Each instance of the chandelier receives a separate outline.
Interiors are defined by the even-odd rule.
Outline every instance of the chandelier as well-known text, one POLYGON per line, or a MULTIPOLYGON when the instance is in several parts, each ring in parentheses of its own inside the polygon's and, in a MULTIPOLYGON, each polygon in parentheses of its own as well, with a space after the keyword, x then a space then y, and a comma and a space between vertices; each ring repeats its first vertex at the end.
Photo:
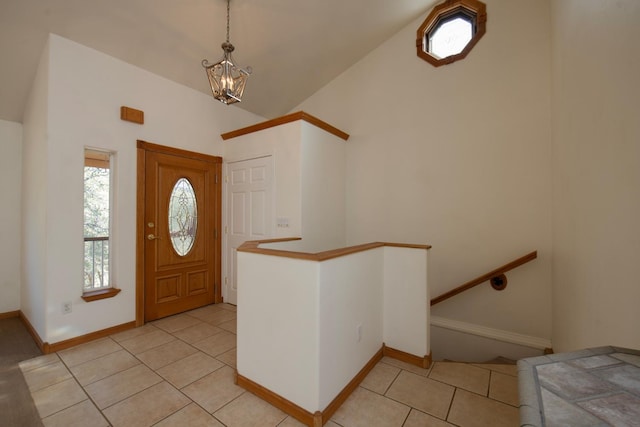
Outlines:
POLYGON ((229 20, 230 0, 227 0, 227 17, 226 40, 221 46, 224 53, 221 60, 212 64, 205 59, 201 62, 206 71, 214 98, 227 105, 240 102, 242 97, 247 80, 252 71, 251 67, 241 68, 235 64, 231 54, 235 49, 229 40, 229 20))

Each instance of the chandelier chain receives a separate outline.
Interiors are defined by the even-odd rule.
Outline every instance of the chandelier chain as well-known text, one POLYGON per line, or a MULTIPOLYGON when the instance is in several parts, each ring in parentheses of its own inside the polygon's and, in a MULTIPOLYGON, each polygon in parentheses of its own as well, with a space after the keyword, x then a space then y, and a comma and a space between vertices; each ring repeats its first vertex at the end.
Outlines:
POLYGON ((227 19, 226 36, 226 40, 228 44, 229 42, 230 38, 229 34, 230 32, 230 23, 229 25, 230 17, 230 0, 227 0, 227 19))

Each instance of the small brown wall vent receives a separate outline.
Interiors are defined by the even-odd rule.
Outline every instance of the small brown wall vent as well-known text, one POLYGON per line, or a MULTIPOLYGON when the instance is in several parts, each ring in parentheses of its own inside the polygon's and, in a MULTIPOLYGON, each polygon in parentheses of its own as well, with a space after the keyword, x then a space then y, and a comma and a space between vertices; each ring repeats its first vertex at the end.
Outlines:
POLYGON ((144 113, 143 111, 124 106, 121 106, 121 120, 128 121, 139 124, 144 124, 144 113))

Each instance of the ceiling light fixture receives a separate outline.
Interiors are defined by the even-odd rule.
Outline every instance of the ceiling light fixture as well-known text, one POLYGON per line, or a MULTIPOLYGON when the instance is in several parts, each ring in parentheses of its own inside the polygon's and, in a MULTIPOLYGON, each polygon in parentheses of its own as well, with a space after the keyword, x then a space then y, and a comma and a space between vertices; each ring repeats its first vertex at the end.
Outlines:
POLYGON ((212 64, 205 59, 201 62, 206 71, 213 94, 214 98, 227 105, 242 101, 241 100, 247 80, 252 71, 251 67, 241 68, 235 65, 231 54, 235 49, 229 40, 229 20, 230 0, 227 0, 227 17, 226 40, 221 46, 224 52, 223 57, 220 61, 212 64))

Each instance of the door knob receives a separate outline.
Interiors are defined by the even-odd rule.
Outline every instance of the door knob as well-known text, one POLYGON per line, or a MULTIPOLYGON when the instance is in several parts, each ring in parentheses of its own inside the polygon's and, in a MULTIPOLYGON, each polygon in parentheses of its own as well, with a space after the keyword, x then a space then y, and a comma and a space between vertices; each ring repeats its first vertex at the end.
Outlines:
POLYGON ((147 237, 148 240, 152 240, 159 239, 161 238, 158 236, 153 235, 155 234, 148 234, 147 237))

